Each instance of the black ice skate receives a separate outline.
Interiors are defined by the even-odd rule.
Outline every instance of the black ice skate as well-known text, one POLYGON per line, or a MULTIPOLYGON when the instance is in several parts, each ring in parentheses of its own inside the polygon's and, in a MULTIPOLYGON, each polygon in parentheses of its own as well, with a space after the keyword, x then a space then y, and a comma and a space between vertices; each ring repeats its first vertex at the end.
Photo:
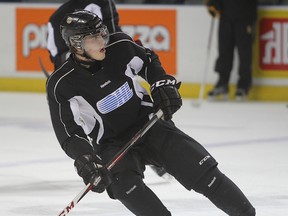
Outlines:
POLYGON ((237 101, 241 101, 239 102, 244 101, 248 100, 247 99, 248 93, 248 91, 244 89, 238 88, 235 93, 235 100, 237 101))
POLYGON ((166 172, 165 168, 161 167, 159 167, 151 165, 152 170, 159 176, 162 177, 166 172))
POLYGON ((228 86, 218 86, 218 87, 216 86, 215 88, 208 93, 208 100, 212 101, 219 100, 228 100, 228 95, 229 91, 228 86))
POLYGON ((161 167, 157 167, 157 166, 152 165, 150 166, 153 171, 160 177, 161 177, 166 180, 172 180, 173 178, 170 174, 166 172, 165 168, 161 167))

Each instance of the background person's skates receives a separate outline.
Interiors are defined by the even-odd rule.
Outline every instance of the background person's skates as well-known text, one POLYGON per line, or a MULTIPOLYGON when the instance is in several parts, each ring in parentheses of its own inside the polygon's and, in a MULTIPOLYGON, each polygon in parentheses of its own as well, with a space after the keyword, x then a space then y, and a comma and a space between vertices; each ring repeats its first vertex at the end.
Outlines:
POLYGON ((229 90, 228 86, 215 86, 214 89, 213 89, 209 92, 208 93, 208 100, 211 101, 219 100, 220 102, 220 100, 227 101, 229 96, 229 90))

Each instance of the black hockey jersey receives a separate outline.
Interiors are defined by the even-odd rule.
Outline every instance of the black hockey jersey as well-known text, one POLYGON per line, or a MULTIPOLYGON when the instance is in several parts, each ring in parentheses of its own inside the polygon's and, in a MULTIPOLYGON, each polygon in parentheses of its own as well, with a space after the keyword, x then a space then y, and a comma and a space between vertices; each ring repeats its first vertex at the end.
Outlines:
POLYGON ((67 13, 71 13, 75 11, 75 10, 84 9, 92 12, 99 16, 107 27, 109 32, 113 33, 121 30, 118 24, 119 20, 119 16, 115 5, 114 0, 69 0, 69 1, 60 6, 52 15, 49 20, 48 27, 48 36, 47 47, 49 51, 51 60, 54 64, 56 70, 65 60, 65 55, 69 50, 65 43, 65 42, 62 38, 60 31, 60 24, 62 20, 67 13))
POLYGON ((88 70, 75 62, 72 54, 65 63, 48 78, 47 83, 47 96, 53 127, 60 144, 64 150, 70 157, 74 159, 83 154, 92 151, 91 144, 95 147, 103 145, 109 145, 110 139, 123 140, 129 140, 148 120, 150 115, 153 111, 151 99, 146 90, 141 86, 137 80, 138 75, 142 77, 151 84, 157 79, 166 74, 163 69, 156 54, 151 56, 147 54, 146 49, 136 44, 129 36, 121 32, 111 34, 108 46, 106 48, 106 56, 104 60, 95 63, 95 66, 88 70))

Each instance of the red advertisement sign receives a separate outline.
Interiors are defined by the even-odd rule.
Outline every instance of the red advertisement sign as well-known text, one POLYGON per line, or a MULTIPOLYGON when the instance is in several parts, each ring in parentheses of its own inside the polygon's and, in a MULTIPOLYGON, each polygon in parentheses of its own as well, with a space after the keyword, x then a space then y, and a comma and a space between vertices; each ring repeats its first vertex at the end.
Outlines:
POLYGON ((261 70, 275 70, 285 72, 283 71, 287 72, 288 68, 288 18, 262 18, 259 24, 259 62, 261 70))

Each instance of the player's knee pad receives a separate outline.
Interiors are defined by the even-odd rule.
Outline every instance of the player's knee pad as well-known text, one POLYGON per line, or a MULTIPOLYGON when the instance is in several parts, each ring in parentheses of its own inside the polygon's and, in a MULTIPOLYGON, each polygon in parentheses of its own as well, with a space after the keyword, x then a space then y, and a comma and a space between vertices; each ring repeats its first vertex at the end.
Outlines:
POLYGON ((193 189, 197 192, 202 194, 208 197, 209 196, 213 194, 217 189, 221 183, 223 178, 223 175, 216 166, 214 167, 213 167, 200 178, 193 189))
POLYGON ((144 183, 143 183, 141 175, 140 175, 134 171, 123 171, 125 172, 118 173, 113 176, 113 182, 108 188, 108 193, 111 198, 121 200, 127 199, 127 198, 135 196, 135 193, 138 193, 144 190, 144 183))

